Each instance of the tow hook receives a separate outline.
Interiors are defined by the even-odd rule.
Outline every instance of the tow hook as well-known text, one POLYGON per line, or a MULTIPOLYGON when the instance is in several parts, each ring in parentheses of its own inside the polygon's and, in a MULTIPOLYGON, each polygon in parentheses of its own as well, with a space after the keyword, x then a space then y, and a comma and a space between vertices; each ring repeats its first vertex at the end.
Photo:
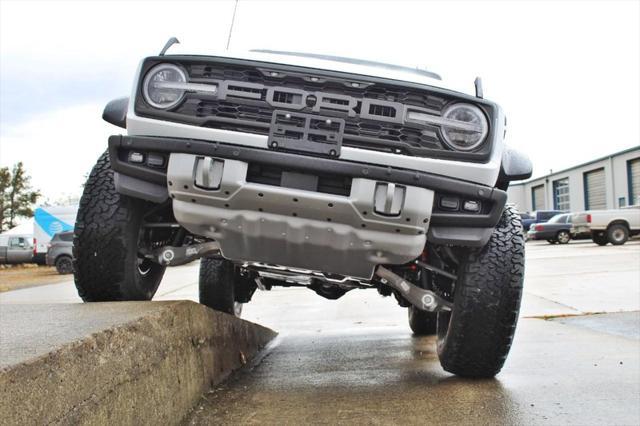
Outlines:
POLYGON ((376 275, 382 279, 384 283, 399 291, 405 299, 418 309, 431 312, 442 311, 450 311, 452 308, 452 303, 445 300, 432 291, 421 288, 399 276, 383 266, 379 266, 376 270, 376 275))
POLYGON ((178 247, 172 246, 164 246, 154 250, 151 253, 151 257, 158 263, 165 266, 176 266, 185 264, 202 257, 208 256, 219 253, 220 250, 218 242, 211 241, 192 245, 178 247))

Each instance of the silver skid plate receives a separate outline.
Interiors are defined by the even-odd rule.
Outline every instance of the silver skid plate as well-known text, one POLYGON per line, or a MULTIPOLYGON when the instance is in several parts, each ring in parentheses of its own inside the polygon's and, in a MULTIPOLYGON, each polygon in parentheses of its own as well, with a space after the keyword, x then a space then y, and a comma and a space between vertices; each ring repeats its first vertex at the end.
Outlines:
POLYGON ((219 244, 223 257, 239 262, 258 262, 336 274, 362 279, 370 279, 377 264, 403 264, 419 256, 424 247, 433 201, 433 192, 423 188, 402 186, 402 201, 392 198, 397 186, 385 192, 379 190, 380 186, 389 183, 366 179, 353 178, 349 196, 342 196, 313 191, 246 182, 248 164, 241 161, 214 158, 212 164, 223 161, 220 182, 215 183, 215 189, 206 189, 196 185, 196 179, 200 180, 202 157, 186 154, 171 154, 168 171, 168 188, 173 200, 174 214, 179 223, 193 233, 215 239, 219 244), (385 203, 377 203, 383 214, 376 213, 376 192, 387 198, 385 203))

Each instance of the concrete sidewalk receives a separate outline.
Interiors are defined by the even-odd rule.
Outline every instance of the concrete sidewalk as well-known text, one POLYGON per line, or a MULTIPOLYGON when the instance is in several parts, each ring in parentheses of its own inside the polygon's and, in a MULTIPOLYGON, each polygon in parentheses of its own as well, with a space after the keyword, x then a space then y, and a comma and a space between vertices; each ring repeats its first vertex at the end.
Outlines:
POLYGON ((272 330, 207 308, 189 301, 173 302, 135 302, 41 305, 2 305, 0 311, 0 424, 90 423, 95 424, 172 424, 184 417, 203 392, 227 377, 231 372, 245 364, 276 335, 272 330))

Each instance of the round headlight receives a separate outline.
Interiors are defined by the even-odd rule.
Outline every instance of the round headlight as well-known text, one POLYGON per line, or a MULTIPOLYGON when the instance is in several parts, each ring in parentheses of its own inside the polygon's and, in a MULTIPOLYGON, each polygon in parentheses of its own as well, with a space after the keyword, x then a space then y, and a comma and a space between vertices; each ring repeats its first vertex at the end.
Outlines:
POLYGON ((163 109, 168 109, 178 104, 183 98, 185 91, 182 87, 187 81, 185 73, 181 68, 171 64, 160 64, 151 69, 147 74, 143 83, 143 94, 147 103, 156 108, 163 109))
POLYGON ((447 143, 453 148, 460 151, 469 151, 474 149, 480 145, 485 139, 488 132, 488 122, 483 112, 478 107, 468 104, 453 104, 444 109, 442 117, 446 120, 442 127, 442 133, 447 143))

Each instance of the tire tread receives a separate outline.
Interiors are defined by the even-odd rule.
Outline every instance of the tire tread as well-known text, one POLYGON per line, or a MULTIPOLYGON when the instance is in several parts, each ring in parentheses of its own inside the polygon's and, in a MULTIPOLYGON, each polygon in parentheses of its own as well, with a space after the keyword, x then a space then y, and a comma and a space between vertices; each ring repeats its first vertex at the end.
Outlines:
POLYGON ((73 252, 74 281, 80 297, 86 302, 132 300, 150 300, 155 292, 164 272, 164 267, 155 266, 150 276, 141 279, 130 257, 135 255, 131 250, 137 250, 137 241, 133 241, 133 234, 140 222, 143 204, 138 200, 120 195, 115 188, 108 153, 105 152, 98 160, 87 179, 80 202, 74 231, 73 252), (142 290, 136 280, 148 283, 147 290, 142 290))
POLYGON ((235 312, 234 307, 235 298, 234 289, 234 267, 231 262, 223 259, 209 258, 202 258, 200 261, 199 278, 199 302, 215 310, 234 315, 235 312))
POLYGON ((441 364, 445 370, 462 376, 473 377, 493 377, 501 370, 509 352, 516 328, 523 288, 524 268, 524 242, 521 221, 514 208, 507 207, 488 243, 482 250, 471 253, 467 260, 463 262, 454 298, 454 308, 452 313, 440 316, 438 321, 445 320, 448 324, 439 324, 438 352, 441 364))

